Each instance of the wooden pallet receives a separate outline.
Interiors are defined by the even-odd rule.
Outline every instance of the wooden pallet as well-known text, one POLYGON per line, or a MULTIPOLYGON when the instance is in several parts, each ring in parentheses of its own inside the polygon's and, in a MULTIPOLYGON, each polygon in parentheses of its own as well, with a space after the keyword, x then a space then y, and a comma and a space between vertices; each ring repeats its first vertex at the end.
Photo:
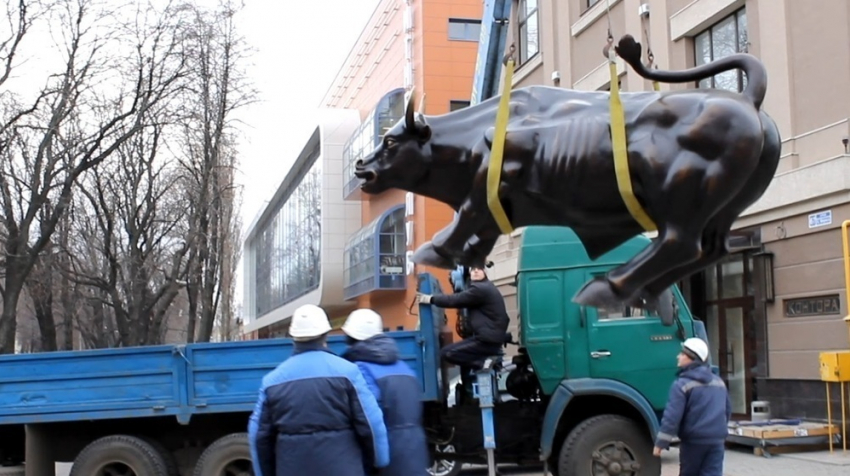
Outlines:
POLYGON ((735 435, 751 438, 760 439, 781 439, 814 436, 828 436, 839 432, 837 426, 818 423, 803 422, 795 425, 778 424, 759 426, 741 426, 730 427, 730 434, 733 430, 735 435))
POLYGON ((767 446, 763 447, 757 446, 753 447, 753 454, 756 456, 761 456, 768 457, 780 454, 795 453, 828 450, 829 446, 828 444, 820 443, 814 444, 773 446, 767 446))
POLYGON ((835 443, 840 431, 837 426, 811 422, 801 422, 797 424, 765 424, 759 425, 748 422, 742 422, 738 424, 733 424, 729 426, 727 441, 738 444, 752 447, 755 455, 769 457, 776 454, 821 450, 827 448, 831 437, 835 443))

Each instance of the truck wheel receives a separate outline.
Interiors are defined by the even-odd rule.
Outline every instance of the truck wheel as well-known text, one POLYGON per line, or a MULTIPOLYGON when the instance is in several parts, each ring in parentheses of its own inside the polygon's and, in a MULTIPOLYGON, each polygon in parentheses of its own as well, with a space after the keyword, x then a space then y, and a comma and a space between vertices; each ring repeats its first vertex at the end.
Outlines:
POLYGON ((203 452, 196 465, 193 476, 229 476, 236 475, 243 476, 254 475, 247 433, 233 433, 218 439, 203 452))
POLYGON ((558 459, 558 474, 565 475, 626 476, 659 476, 661 469, 661 459, 652 455, 652 443, 642 428, 632 420, 618 415, 600 415, 582 422, 571 431, 563 443, 558 459))
POLYGON ((113 435, 98 439, 86 446, 75 459, 69 476, 110 476, 114 475, 131 476, 168 476, 168 470, 166 464, 154 447, 139 438, 126 435, 113 435))
MULTIPOLYGON (((460 474, 464 463, 452 460, 434 459, 428 470, 428 474, 431 476, 456 476, 460 474)), ((436 445, 435 449, 442 453, 454 452, 454 447, 450 443, 445 445, 436 445)))
POLYGON ((169 476, 180 476, 180 473, 177 461, 173 453, 168 450, 164 445, 157 440, 149 437, 142 436, 141 438, 157 451, 157 452, 162 458, 166 466, 167 474, 169 476))

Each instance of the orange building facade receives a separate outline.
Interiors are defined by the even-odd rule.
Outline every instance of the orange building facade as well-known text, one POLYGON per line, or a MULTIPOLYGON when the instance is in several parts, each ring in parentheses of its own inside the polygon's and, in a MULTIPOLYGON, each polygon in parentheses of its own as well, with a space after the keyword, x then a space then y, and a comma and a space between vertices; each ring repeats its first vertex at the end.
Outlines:
MULTIPOLYGON (((244 247, 246 338, 286 337, 291 314, 298 305, 312 302, 326 309, 336 330, 341 326, 350 311, 362 307, 371 308, 383 315, 385 327, 391 330, 416 328, 418 306, 414 306, 418 273, 428 271, 439 278, 444 290, 449 289, 448 270, 416 266, 409 260, 414 250, 451 222, 454 211, 444 204, 395 189, 376 195, 363 194, 353 173, 356 161, 364 157, 380 142, 383 133, 403 117, 406 95, 413 92, 418 109, 425 93, 424 113, 437 116, 470 104, 483 8, 482 0, 381 0, 319 105, 333 115, 317 128, 313 144, 308 144, 276 194, 249 229, 244 247), (316 236, 306 240, 292 235, 302 228, 290 225, 291 218, 306 215, 316 215, 316 236), (306 212, 303 190, 313 173, 315 196, 311 203, 321 203, 319 212, 306 212), (293 266, 287 254, 298 256, 303 265, 293 266), (292 287, 290 275, 297 279, 292 287)), ((450 327, 454 328, 455 312, 448 312, 450 327)))
MULTIPOLYGON (((428 270, 440 278, 445 290, 448 286, 448 271, 415 266, 409 259, 412 252, 452 220, 453 210, 441 203, 393 189, 376 196, 360 193, 357 179, 353 175, 353 165, 377 144, 384 132, 404 115, 405 95, 412 91, 418 108, 425 94, 424 112, 429 115, 440 115, 469 104, 479 39, 483 4, 480 0, 385 0, 380 3, 325 96, 321 107, 355 109, 361 112, 361 126, 352 136, 343 153, 344 200, 360 202, 362 228, 347 240, 344 259, 344 297, 355 307, 367 307, 378 311, 384 318, 384 326, 390 329, 411 329, 417 325, 416 306, 412 306, 416 292, 416 274, 428 270)), ((345 316, 333 316, 335 326, 340 325, 345 316)))

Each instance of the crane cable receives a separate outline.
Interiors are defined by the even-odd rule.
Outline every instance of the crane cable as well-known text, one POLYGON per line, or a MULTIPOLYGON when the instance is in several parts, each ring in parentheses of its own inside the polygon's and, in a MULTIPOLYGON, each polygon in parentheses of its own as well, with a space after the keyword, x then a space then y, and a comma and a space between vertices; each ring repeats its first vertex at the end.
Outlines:
POLYGON ((620 194, 628 210, 634 219, 647 231, 656 231, 657 227, 654 222, 648 215, 635 196, 632 186, 628 161, 628 154, 624 112, 619 90, 619 77, 617 73, 616 54, 613 44, 613 37, 611 29, 610 0, 606 0, 608 11, 608 32, 607 45, 603 50, 608 60, 609 65, 610 85, 609 103, 611 118, 612 149, 614 158, 616 178, 620 194))
POLYGON ((509 108, 515 62, 514 57, 515 47, 512 43, 509 52, 503 60, 506 68, 499 105, 497 111, 495 129, 491 152, 488 166, 487 183, 487 204, 498 226, 503 234, 508 234, 513 231, 513 227, 502 206, 499 196, 499 188, 501 181, 501 173, 506 135, 506 129, 509 117, 509 108))

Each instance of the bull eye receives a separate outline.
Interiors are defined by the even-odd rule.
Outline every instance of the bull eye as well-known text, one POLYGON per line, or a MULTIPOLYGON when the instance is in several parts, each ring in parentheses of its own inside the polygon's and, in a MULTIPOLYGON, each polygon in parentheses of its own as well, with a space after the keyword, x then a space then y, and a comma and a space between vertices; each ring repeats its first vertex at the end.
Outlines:
POLYGON ((385 147, 387 148, 391 148, 397 146, 397 142, 394 138, 390 137, 386 137, 384 141, 385 143, 385 147))

